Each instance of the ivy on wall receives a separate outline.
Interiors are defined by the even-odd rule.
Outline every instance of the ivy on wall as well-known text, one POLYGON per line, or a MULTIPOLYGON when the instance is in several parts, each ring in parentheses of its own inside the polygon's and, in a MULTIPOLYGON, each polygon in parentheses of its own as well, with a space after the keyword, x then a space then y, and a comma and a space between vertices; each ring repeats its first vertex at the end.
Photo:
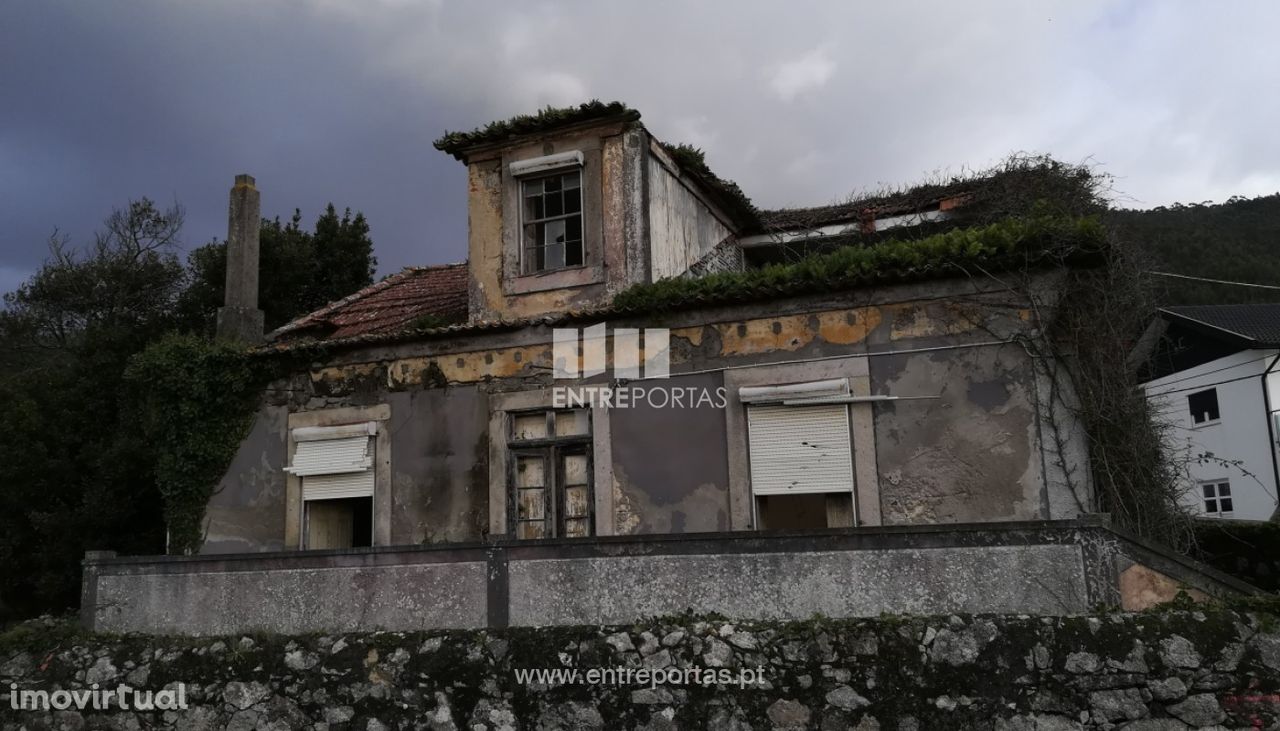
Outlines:
POLYGON ((136 393, 143 435, 153 443, 156 456, 155 472, 169 537, 169 553, 176 554, 197 553, 203 541, 202 525, 208 501, 249 429, 268 370, 262 359, 255 359, 239 347, 194 336, 173 334, 160 339, 132 359, 125 377, 136 393))

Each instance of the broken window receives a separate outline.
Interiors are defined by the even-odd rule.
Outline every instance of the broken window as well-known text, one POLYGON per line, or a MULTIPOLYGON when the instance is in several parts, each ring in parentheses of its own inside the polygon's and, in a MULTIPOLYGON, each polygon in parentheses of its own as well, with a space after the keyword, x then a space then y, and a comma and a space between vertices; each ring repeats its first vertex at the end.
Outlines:
POLYGON ((1220 420, 1220 415, 1216 389, 1209 389, 1188 395, 1188 405, 1194 424, 1204 424, 1220 420))
POLYGON ((522 271, 526 274, 584 265, 581 172, 576 170, 522 181, 522 271))
POLYGON ((341 426, 299 428, 292 431, 292 439, 296 445, 291 463, 287 471, 301 478, 302 496, 302 549, 327 549, 371 546, 375 474, 373 464, 373 452, 376 424, 368 422, 341 426))
POLYGON ((761 529, 794 529, 853 526, 854 522, 852 445, 847 404, 820 402, 843 397, 848 383, 834 381, 776 387, 757 387, 741 390, 740 397, 746 402, 750 476, 757 526, 761 529))
POLYGON ((511 413, 509 438, 511 499, 509 508, 516 537, 522 539, 561 537, 587 537, 593 535, 593 512, 590 414, 587 409, 572 410, 545 410, 511 413))
POLYGON ((1201 487, 1204 504, 1204 511, 1207 515, 1221 517, 1230 517, 1233 513, 1233 502, 1229 482, 1225 481, 1201 483, 1201 487))

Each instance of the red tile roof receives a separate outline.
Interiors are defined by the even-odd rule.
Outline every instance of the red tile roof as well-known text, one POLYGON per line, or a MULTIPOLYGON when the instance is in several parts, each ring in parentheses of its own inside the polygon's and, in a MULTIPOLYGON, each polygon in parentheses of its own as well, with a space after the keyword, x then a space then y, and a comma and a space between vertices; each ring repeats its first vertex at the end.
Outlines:
POLYGON ((407 268, 338 301, 331 303, 276 330, 269 335, 269 340, 277 341, 305 337, 332 339, 396 333, 412 328, 416 321, 423 320, 425 326, 437 326, 465 322, 468 315, 468 263, 463 263, 407 268))

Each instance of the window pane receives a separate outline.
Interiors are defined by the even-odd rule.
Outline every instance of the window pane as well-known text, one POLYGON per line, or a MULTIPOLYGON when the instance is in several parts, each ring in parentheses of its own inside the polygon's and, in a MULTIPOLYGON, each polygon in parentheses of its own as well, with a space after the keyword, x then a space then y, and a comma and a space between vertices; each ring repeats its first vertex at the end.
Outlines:
POLYGON ((588 433, 588 412, 584 410, 575 410, 571 411, 558 411, 555 415, 555 436, 563 436, 584 435, 588 433))
POLYGON ((541 489, 523 489, 518 491, 518 520, 540 520, 545 519, 545 491, 541 489))
POLYGON ((583 265, 583 248, 581 240, 566 245, 565 252, 565 265, 568 267, 583 265))
POLYGON ((1205 510, 1206 513, 1216 513, 1217 511, 1216 500, 1204 500, 1205 510))
POLYGON ((1221 497, 1229 496, 1231 495, 1229 483, 1218 483, 1218 496, 1221 497))
POLYGON ((564 193, 564 210, 566 214, 577 213, 581 211, 581 197, 580 190, 575 189, 564 193))
POLYGON ((567 519, 589 517, 590 513, 589 500, 588 492, 586 486, 577 486, 565 488, 565 512, 564 517, 567 519))
POLYGON ((520 488, 545 486, 545 465, 542 457, 524 456, 518 456, 516 467, 516 486, 520 488))
POLYGON ((1216 496, 1215 489, 1215 485, 1211 484, 1204 484, 1202 487, 1204 497, 1208 498, 1212 498, 1216 496))
POLYGON ((562 462, 563 468, 563 477, 562 484, 567 486, 584 485, 588 483, 588 463, 586 455, 582 454, 564 455, 562 462))
POLYGON ((1219 506, 1220 512, 1233 512, 1233 501, 1230 497, 1219 501, 1219 506))
POLYGON ((574 538, 591 536, 589 520, 584 518, 578 519, 570 519, 565 521, 565 536, 574 538))
POLYGON ((543 190, 543 181, 540 179, 536 180, 532 180, 523 182, 524 194, 527 197, 538 196, 542 194, 543 190))
POLYGON ((550 221, 545 224, 545 240, 548 245, 555 243, 563 243, 565 239, 566 227, 566 223, 563 219, 556 221, 550 221))
POLYGON ((544 199, 540 196, 536 197, 525 199, 525 212, 526 220, 532 220, 539 219, 544 217, 544 199))
POLYGON ((542 265, 538 269, 552 269, 563 268, 565 265, 565 247, 563 243, 552 243, 540 250, 541 254, 540 259, 542 265))
POLYGON ((557 193, 545 196, 545 212, 548 217, 562 215, 564 211, 561 194, 557 193))
POLYGON ((544 190, 549 193, 555 191, 559 191, 561 188, 561 176, 554 176, 543 179, 544 190))
POLYGON ((517 538, 522 539, 535 539, 545 537, 545 523, 541 521, 535 522, 523 522, 517 523, 517 538))
POLYGON ((575 216, 564 220, 566 239, 572 241, 582 240, 582 222, 580 216, 575 216))
POLYGON ((513 419, 513 435, 515 439, 539 439, 547 437, 547 422, 545 412, 516 414, 513 419))
POLYGON ((573 172, 563 175, 561 179, 563 188, 567 189, 580 187, 580 172, 573 172))

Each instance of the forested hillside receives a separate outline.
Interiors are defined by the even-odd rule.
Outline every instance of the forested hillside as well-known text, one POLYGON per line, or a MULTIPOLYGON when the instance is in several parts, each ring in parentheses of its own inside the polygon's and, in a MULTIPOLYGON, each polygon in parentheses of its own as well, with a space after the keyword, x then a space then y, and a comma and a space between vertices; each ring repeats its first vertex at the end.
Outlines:
MULTIPOLYGON (((1147 252, 1151 269, 1200 277, 1280 286, 1280 193, 1251 199, 1236 197, 1219 204, 1179 204, 1147 210, 1120 210, 1112 213, 1114 224, 1124 237, 1147 252)), ((1157 283, 1161 289, 1161 304, 1194 304, 1280 302, 1280 291, 1237 286, 1220 285, 1159 277, 1157 283)))

